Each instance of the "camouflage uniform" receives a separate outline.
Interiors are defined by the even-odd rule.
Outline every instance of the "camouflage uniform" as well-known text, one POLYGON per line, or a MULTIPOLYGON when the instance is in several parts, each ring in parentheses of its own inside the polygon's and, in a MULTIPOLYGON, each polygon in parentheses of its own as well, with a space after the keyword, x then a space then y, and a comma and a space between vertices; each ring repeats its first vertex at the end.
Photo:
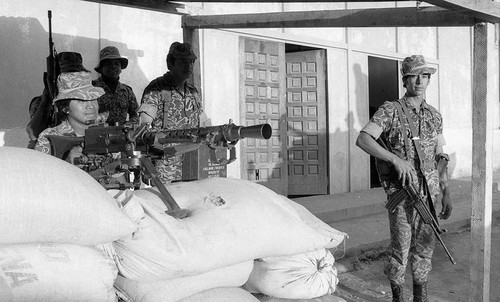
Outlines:
MULTIPOLYGON (((440 192, 439 177, 435 161, 436 149, 445 144, 442 134, 442 116, 435 108, 429 105, 423 100, 419 109, 413 107, 404 96, 399 102, 408 108, 419 134, 425 165, 424 169, 420 169, 420 164, 414 144, 405 148, 405 142, 402 131, 403 131, 397 110, 393 102, 385 102, 377 111, 363 130, 361 130, 376 138, 383 134, 387 144, 395 154, 413 164, 417 174, 417 178, 414 184, 426 199, 424 187, 426 183, 434 205, 440 192)), ((403 201, 393 213, 389 213, 391 243, 389 248, 390 254, 385 272, 391 282, 403 285, 407 262, 409 257, 414 282, 426 282, 432 266, 431 261, 435 244, 435 237, 431 226, 424 223, 409 201, 403 201)), ((401 180, 382 181, 385 191, 388 196, 401 189, 401 180)), ((407 118, 403 120, 406 125, 408 141, 413 143, 407 118)))
POLYGON ((116 122, 120 125, 124 124, 127 120, 127 113, 130 120, 134 120, 138 117, 137 112, 138 104, 134 93, 131 87, 125 84, 119 82, 114 93, 103 80, 101 76, 96 80, 92 81, 92 84, 97 87, 102 87, 106 93, 98 99, 99 109, 99 113, 106 112, 110 112, 107 121, 110 125, 115 125, 116 122))
MULTIPOLYGON (((200 115, 202 111, 202 104, 197 90, 193 85, 186 83, 184 91, 184 95, 175 89, 175 83, 170 73, 170 71, 151 82, 146 88, 143 95, 141 105, 138 110, 138 114, 145 113, 153 117, 152 126, 153 130, 161 130, 186 129, 199 127, 200 119, 200 115)), ((164 183, 182 179, 182 165, 183 155, 178 155, 168 158, 164 157, 160 160, 156 161, 155 165, 159 173, 160 180, 164 183)), ((170 147, 175 144, 169 144, 170 147)))
POLYGON ((34 149, 48 154, 52 154, 52 148, 49 140, 47 137, 48 135, 65 136, 70 136, 75 137, 77 136, 74 130, 67 120, 64 120, 58 125, 54 127, 43 130, 40 134, 34 149))

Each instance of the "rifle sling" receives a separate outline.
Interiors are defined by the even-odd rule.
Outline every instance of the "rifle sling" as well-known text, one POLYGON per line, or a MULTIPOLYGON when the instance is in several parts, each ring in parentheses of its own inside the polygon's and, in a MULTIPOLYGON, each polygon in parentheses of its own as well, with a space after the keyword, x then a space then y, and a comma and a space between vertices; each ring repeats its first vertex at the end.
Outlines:
POLYGON ((420 139, 417 131, 415 127, 414 121, 411 116, 406 105, 398 100, 395 102, 395 106, 397 109, 402 127, 405 147, 407 154, 411 145, 408 138, 406 134, 406 126, 402 117, 405 116, 408 122, 410 130, 412 137, 417 138, 412 140, 414 143, 420 165, 420 169, 424 177, 424 189, 427 196, 429 209, 431 213, 437 221, 437 217, 435 209, 431 198, 429 192, 427 182, 424 171, 426 166, 425 163, 421 148, 420 139))

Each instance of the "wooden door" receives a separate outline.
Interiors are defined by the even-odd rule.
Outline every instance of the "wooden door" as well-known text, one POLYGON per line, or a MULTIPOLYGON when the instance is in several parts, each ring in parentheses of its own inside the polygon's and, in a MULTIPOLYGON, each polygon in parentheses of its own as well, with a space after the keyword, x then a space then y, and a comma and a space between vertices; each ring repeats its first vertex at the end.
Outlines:
POLYGON ((328 179, 327 174, 328 167, 327 156, 326 107, 326 93, 325 50, 313 50, 309 51, 286 53, 286 98, 288 158, 288 195, 297 195, 327 194, 328 179))
POLYGON ((286 156, 285 85, 285 59, 284 44, 282 43, 241 38, 240 43, 240 67, 241 73, 240 77, 241 97, 241 120, 248 126, 265 123, 270 123, 273 133, 269 140, 255 139, 243 139, 241 148, 242 178, 257 182, 271 189, 280 194, 286 195, 288 188, 286 156))

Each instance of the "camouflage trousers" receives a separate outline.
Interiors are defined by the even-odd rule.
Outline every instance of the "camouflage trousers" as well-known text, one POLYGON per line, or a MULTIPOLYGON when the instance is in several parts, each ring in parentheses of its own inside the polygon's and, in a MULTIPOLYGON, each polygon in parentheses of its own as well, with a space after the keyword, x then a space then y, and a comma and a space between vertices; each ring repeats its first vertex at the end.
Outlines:
POLYGON ((428 275, 432 268, 431 260, 434 250, 436 240, 431 226, 423 222, 419 214, 413 207, 410 202, 405 200, 399 204, 393 213, 389 213, 390 236, 391 240, 389 248, 389 256, 384 271, 390 282, 398 284, 404 284, 407 264, 410 261, 413 282, 421 283, 427 281, 428 275))
POLYGON ((182 180, 182 164, 183 156, 179 155, 168 158, 164 157, 161 159, 156 161, 155 166, 159 174, 159 177, 162 183, 166 184, 170 183, 174 181, 182 180))

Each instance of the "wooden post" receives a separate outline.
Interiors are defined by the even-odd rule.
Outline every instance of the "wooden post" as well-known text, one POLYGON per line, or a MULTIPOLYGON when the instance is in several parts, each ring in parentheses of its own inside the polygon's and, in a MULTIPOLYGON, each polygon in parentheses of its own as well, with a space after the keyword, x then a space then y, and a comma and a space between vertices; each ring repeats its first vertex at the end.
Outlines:
POLYGON ((492 24, 484 22, 474 24, 473 85, 472 124, 473 133, 472 138, 472 194, 471 217, 471 243, 470 266, 470 293, 469 302, 490 302, 490 277, 491 243, 492 203, 492 188, 493 118, 494 100, 491 93, 495 87, 493 82, 494 76, 491 61, 494 28, 492 24))
POLYGON ((202 98, 201 83, 201 63, 200 44, 200 40, 199 29, 195 29, 192 27, 183 27, 183 42, 191 44, 192 49, 195 54, 198 58, 195 62, 193 69, 193 73, 191 79, 191 83, 197 88, 200 95, 202 98))

